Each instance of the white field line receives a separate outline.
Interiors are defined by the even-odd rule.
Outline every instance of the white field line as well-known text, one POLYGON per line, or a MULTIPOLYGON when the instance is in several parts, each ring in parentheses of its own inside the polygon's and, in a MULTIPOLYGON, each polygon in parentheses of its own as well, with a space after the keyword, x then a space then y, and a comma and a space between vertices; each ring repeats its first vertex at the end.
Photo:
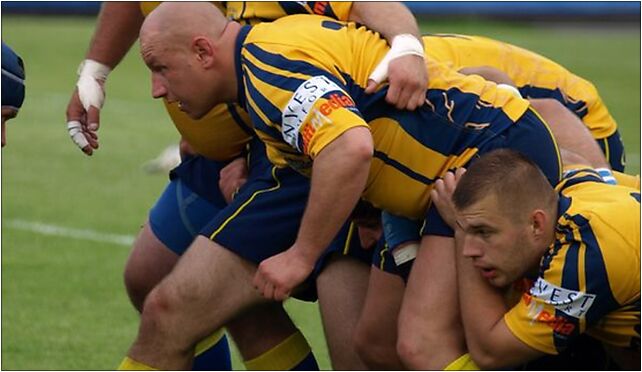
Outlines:
POLYGON ((39 234, 68 238, 98 242, 103 243, 109 243, 126 246, 131 246, 134 240, 134 236, 105 233, 88 229, 75 229, 38 222, 15 219, 3 220, 3 227, 32 232, 39 234))

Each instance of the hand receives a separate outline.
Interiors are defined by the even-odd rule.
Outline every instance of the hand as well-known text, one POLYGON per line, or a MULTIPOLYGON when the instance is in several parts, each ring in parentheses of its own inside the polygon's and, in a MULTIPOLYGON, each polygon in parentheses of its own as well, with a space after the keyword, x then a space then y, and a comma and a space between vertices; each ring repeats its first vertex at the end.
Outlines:
POLYGON ((243 156, 234 160, 227 165, 220 171, 219 188, 227 203, 231 202, 238 191, 246 182, 248 177, 248 169, 246 160, 243 156))
POLYGON ((100 122, 100 110, 103 105, 105 97, 104 87, 104 83, 111 70, 108 66, 92 60, 84 60, 79 69, 79 77, 76 87, 68 105, 66 115, 69 134, 73 142, 87 155, 92 155, 94 150, 98 148, 98 137, 96 133, 99 128, 100 122))
POLYGON ((414 110, 425 103, 428 77, 423 51, 423 45, 415 38, 409 35, 400 35, 394 39, 390 50, 384 57, 369 77, 368 83, 365 92, 369 94, 374 93, 378 85, 387 79, 389 84, 386 101, 399 109, 414 110))
POLYGON ((436 181, 432 191, 431 189, 431 199, 437 208, 441 216, 450 227, 454 229, 456 228, 456 213, 455 208, 452 202, 452 196, 459 181, 465 172, 465 168, 458 168, 455 173, 451 172, 447 172, 443 178, 436 181))
POLYGON ((73 93, 67 108, 66 114, 67 120, 67 126, 69 134, 73 142, 87 155, 91 156, 94 150, 99 147, 96 131, 99 126, 99 110, 92 106, 87 112, 84 108, 80 100, 77 87, 73 93))
POLYGON ((263 296, 268 299, 278 301, 282 301, 288 298, 295 287, 302 283, 311 273, 315 264, 300 253, 294 246, 286 251, 269 258, 261 262, 255 275, 253 282, 255 288, 260 291, 263 296))

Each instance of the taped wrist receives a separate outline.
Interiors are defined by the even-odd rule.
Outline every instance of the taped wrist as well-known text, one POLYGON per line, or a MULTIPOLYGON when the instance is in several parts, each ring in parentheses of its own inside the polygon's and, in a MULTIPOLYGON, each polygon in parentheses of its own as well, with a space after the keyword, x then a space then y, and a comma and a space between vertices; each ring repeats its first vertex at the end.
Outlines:
POLYGON ((392 41, 390 50, 383 58, 369 77, 369 79, 373 80, 378 83, 380 83, 388 76, 388 67, 391 60, 408 55, 415 55, 424 58, 424 49, 422 41, 421 41, 411 34, 401 34, 394 37, 392 41))
POLYGON ((88 59, 84 59, 80 64, 77 69, 77 73, 79 77, 84 76, 88 76, 93 78, 99 80, 105 81, 111 71, 110 67, 94 60, 88 59))

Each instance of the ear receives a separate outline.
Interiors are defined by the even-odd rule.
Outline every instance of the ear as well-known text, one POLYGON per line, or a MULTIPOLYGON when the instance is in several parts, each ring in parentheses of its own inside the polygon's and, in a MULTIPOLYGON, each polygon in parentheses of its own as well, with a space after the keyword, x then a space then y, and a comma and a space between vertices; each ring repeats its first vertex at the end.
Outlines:
POLYGON ((548 224, 548 215, 544 210, 540 209, 535 209, 531 214, 531 223, 532 235, 534 239, 539 240, 546 236, 546 228, 548 224))
POLYGON ((197 61, 205 68, 209 68, 215 63, 216 57, 215 49, 213 45, 209 39, 203 36, 195 36, 192 41, 192 50, 196 55, 197 61))

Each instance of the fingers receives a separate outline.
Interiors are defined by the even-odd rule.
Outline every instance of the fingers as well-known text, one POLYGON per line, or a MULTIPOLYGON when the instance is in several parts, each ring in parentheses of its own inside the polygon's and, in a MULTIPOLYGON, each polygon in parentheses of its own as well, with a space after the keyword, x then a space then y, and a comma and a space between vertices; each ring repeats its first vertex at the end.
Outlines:
POLYGON ((92 132, 96 132, 99 128, 100 122, 100 110, 94 106, 90 106, 89 110, 87 112, 87 129, 92 132))
POLYGON ((370 94, 374 93, 378 85, 378 84, 375 80, 369 79, 365 91, 366 94, 370 94))
POLYGON ((258 269, 253 281, 253 285, 260 293, 264 297, 269 300, 280 301, 287 299, 290 295, 290 291, 284 286, 276 284, 274 281, 270 280, 264 268, 261 263, 258 269))

